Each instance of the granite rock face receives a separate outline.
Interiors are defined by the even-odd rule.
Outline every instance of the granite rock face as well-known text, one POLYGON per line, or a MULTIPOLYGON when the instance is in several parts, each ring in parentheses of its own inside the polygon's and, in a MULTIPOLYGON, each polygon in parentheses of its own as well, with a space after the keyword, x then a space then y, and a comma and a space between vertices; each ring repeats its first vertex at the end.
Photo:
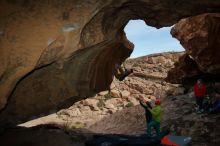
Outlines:
POLYGON ((183 1, 171 0, 145 0, 141 1, 131 0, 108 0, 104 1, 100 0, 93 0, 89 1, 85 0, 40 0, 36 1, 26 0, 0 0, 0 7, 0 88, 0 123, 10 122, 14 124, 24 121, 34 116, 38 116, 44 113, 53 112, 76 101, 108 88, 113 79, 114 67, 116 63, 122 63, 131 53, 134 45, 127 40, 123 29, 129 20, 134 19, 143 19, 148 25, 156 27, 171 26, 182 18, 207 12, 219 12, 220 0, 214 1, 205 0, 195 1, 187 0, 183 1))
POLYGON ((220 41, 219 37, 220 33, 220 13, 208 13, 184 19, 178 22, 171 30, 171 34, 180 41, 181 45, 186 49, 186 54, 180 58, 179 63, 176 64, 174 69, 171 70, 168 75, 168 80, 175 83, 180 83, 195 77, 198 76, 204 77, 205 79, 219 81, 220 67, 220 57, 219 59, 220 53, 220 41))

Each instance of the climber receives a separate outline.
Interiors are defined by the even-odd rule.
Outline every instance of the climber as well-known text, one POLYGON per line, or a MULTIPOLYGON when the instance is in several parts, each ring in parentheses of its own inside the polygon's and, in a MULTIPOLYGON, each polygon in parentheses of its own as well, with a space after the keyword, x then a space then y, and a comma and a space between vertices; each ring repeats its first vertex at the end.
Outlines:
POLYGON ((213 108, 213 104, 212 101, 214 97, 209 95, 205 97, 204 100, 203 106, 204 112, 211 112, 209 111, 213 108))
POLYGON ((162 112, 161 105, 160 107, 161 101, 158 99, 156 99, 155 104, 155 108, 154 106, 151 110, 150 108, 150 111, 152 115, 152 120, 151 120, 149 124, 148 122, 147 129, 147 135, 150 136, 151 136, 151 130, 153 127, 156 131, 157 137, 159 139, 161 138, 160 133, 160 125, 162 116, 162 112))
POLYGON ((141 106, 145 109, 145 114, 146 122, 149 123, 152 119, 152 115, 149 109, 152 109, 152 107, 150 103, 151 102, 145 102, 142 100, 139 101, 141 106))
POLYGON ((198 113, 202 113, 204 111, 203 106, 203 102, 206 92, 206 86, 202 81, 201 79, 198 79, 196 84, 194 86, 194 96, 195 94, 196 103, 198 107, 197 111, 198 113))
POLYGON ((116 71, 115 76, 118 80, 119 78, 119 81, 123 81, 125 77, 126 77, 132 73, 133 73, 133 69, 129 69, 125 68, 124 64, 123 66, 121 66, 118 64, 116 64, 115 67, 116 71))
POLYGON ((211 82, 207 85, 206 91, 206 95, 203 102, 203 108, 205 112, 211 112, 209 111, 213 108, 213 104, 217 96, 216 96, 218 93, 215 87, 215 83, 211 82))

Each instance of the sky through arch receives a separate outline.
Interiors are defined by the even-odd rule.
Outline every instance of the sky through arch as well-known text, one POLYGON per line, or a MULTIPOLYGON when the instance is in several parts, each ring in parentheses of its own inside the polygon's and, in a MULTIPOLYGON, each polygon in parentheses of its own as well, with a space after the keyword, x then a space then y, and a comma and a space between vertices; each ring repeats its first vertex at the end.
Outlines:
POLYGON ((130 58, 134 58, 150 54, 165 52, 174 51, 184 51, 183 47, 180 45, 179 41, 171 36, 170 31, 171 27, 164 27, 159 29, 146 25, 144 21, 140 20, 130 20, 129 22, 124 29, 125 32, 128 39, 129 40, 133 43, 134 43, 135 47, 133 52, 130 57, 130 58))

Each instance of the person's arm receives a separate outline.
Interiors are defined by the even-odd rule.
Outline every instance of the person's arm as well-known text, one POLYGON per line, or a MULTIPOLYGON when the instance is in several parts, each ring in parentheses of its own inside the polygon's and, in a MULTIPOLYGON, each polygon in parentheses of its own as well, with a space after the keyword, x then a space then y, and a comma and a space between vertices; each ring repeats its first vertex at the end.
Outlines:
POLYGON ((120 73, 120 74, 124 74, 125 70, 120 66, 118 69, 120 73))
POLYGON ((115 64, 115 77, 118 78, 119 78, 120 75, 119 66, 118 64, 115 64))
POLYGON ((141 101, 139 101, 141 106, 146 109, 149 108, 141 101))
POLYGON ((148 108, 152 109, 151 103, 149 102, 145 103, 147 104, 148 108))

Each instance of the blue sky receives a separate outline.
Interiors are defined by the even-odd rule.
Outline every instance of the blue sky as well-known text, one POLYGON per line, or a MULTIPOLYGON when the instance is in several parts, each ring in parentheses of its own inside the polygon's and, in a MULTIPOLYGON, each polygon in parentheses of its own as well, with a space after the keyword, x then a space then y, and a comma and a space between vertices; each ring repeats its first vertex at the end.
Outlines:
POLYGON ((131 58, 133 58, 150 54, 163 52, 174 51, 184 51, 183 47, 180 45, 179 41, 171 36, 170 31, 171 27, 166 27, 159 29, 146 25, 144 21, 140 20, 131 20, 126 26, 124 30, 125 30, 127 38, 132 42, 135 46, 133 53, 131 54, 131 58))

